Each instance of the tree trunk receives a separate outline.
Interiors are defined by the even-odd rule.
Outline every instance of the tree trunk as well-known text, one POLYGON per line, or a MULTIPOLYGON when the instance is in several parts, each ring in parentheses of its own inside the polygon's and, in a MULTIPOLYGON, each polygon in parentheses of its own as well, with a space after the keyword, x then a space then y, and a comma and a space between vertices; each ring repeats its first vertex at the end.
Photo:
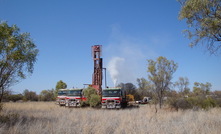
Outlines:
POLYGON ((2 102, 4 91, 4 89, 1 89, 0 92, 1 92, 0 97, 0 104, 2 102))
POLYGON ((159 112, 158 111, 157 106, 157 101, 155 104, 155 113, 159 112))
POLYGON ((159 100, 159 104, 161 110, 162 107, 162 97, 160 95, 159 100))
POLYGON ((162 107, 162 98, 163 94, 162 96, 162 90, 160 90, 158 96, 159 102, 159 106, 161 110, 162 107))

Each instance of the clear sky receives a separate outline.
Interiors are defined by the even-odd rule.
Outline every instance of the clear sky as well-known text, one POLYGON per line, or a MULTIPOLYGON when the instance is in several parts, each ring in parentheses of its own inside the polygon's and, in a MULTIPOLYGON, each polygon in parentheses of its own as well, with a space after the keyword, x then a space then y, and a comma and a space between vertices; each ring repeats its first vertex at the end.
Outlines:
MULTIPOLYGON (((190 89, 195 81, 204 83, 209 82, 212 84, 212 90, 221 90, 221 55, 217 56, 212 56, 207 53, 205 48, 201 46, 193 48, 188 47, 190 40, 184 37, 181 31, 187 28, 185 21, 178 20, 178 15, 180 8, 179 3, 175 0, 64 0, 38 0, 34 1, 26 0, 0 0, 0 20, 7 21, 10 25, 15 24, 20 28, 22 32, 29 32, 34 42, 40 51, 37 62, 35 65, 34 73, 19 83, 10 88, 19 94, 25 89, 40 93, 42 90, 55 88, 57 82, 61 80, 68 84, 68 88, 75 87, 82 88, 84 84, 88 84, 92 82, 93 64, 91 53, 91 46, 99 44, 103 46, 103 50, 102 54, 104 66, 108 68, 115 58, 117 61, 119 76, 118 83, 123 82, 131 82, 136 85, 136 78, 147 77, 147 59, 155 59, 160 56, 163 56, 178 63, 178 68, 173 77, 173 81, 177 81, 179 77, 185 77, 189 78, 191 84, 190 89)), ((108 69, 107 76, 108 86, 114 86, 113 82, 110 76, 110 69, 108 69)))

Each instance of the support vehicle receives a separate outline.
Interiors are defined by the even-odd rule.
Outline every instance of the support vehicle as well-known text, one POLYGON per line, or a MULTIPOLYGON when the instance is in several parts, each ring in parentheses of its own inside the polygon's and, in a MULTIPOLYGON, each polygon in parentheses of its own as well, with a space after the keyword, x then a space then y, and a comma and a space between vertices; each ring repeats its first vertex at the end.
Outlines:
POLYGON ((80 107, 81 105, 81 101, 85 101, 86 99, 83 94, 83 89, 69 89, 67 93, 67 97, 65 99, 65 106, 68 107, 80 107))
POLYGON ((119 87, 115 88, 111 88, 103 89, 102 92, 102 108, 122 108, 127 106, 126 94, 125 90, 121 89, 123 88, 118 88, 119 87))
POLYGON ((58 91, 58 95, 56 99, 56 104, 61 105, 59 106, 64 106, 65 104, 65 98, 67 97, 67 93, 68 89, 59 89, 58 91))

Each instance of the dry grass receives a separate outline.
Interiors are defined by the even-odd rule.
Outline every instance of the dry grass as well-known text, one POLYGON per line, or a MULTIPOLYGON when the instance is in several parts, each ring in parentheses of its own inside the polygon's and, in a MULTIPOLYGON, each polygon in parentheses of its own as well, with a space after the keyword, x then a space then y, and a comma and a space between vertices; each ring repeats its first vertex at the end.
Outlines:
POLYGON ((189 134, 204 133, 217 134, 221 132, 221 109, 216 108, 208 111, 184 111, 174 112, 167 110, 159 110, 157 114, 155 114, 155 110, 153 106, 142 106, 139 108, 130 109, 114 110, 107 110, 87 108, 70 108, 60 107, 51 102, 29 102, 25 103, 6 103, 2 112, 2 114, 11 114, 15 113, 19 115, 18 119, 13 121, 15 122, 9 125, 6 123, 0 123, 0 133, 15 134, 84 134, 114 134, 112 133, 121 134, 148 134, 146 133, 155 134, 163 133, 170 134, 189 134))

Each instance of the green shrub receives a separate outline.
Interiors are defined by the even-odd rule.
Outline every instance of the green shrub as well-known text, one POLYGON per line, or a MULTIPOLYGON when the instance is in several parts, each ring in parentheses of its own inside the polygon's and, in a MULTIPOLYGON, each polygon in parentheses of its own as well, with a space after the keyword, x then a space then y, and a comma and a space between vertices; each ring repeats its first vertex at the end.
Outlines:
POLYGON ((23 99, 23 98, 22 94, 17 94, 13 95, 9 95, 8 97, 8 100, 15 102, 23 99))
POLYGON ((206 98, 202 103, 201 106, 203 109, 207 109, 212 108, 217 106, 216 101, 216 100, 209 97, 210 98, 206 98))
POLYGON ((187 109, 191 109, 192 107, 192 105, 186 100, 188 99, 182 98, 180 99, 178 99, 176 103, 177 107, 184 110, 187 109))
POLYGON ((85 90, 84 91, 84 96, 85 96, 87 100, 84 102, 82 102, 82 106, 87 106, 88 105, 92 107, 98 106, 101 102, 100 96, 96 94, 98 93, 97 92, 96 89, 90 87, 85 90))
POLYGON ((187 98, 187 100, 191 105, 191 106, 195 107, 193 106, 200 106, 202 101, 204 100, 202 99, 204 98, 200 97, 196 96, 198 97, 191 97, 187 98))
POLYGON ((217 106, 217 100, 214 99, 209 97, 209 98, 197 96, 198 97, 193 97, 187 98, 187 100, 192 106, 193 107, 198 107, 203 109, 207 109, 212 108, 217 106))
POLYGON ((172 97, 171 97, 167 99, 166 103, 172 108, 174 108, 178 110, 176 102, 177 102, 178 98, 172 97))
POLYGON ((186 98, 170 98, 167 100, 167 104, 169 104, 169 106, 176 109, 176 110, 181 109, 183 110, 187 109, 191 109, 192 107, 192 105, 188 102, 186 98))
POLYGON ((85 107, 90 105, 85 102, 87 101, 81 101, 81 103, 80 101, 81 107, 85 107))
POLYGON ((93 94, 92 93, 90 100, 89 104, 90 104, 91 107, 95 107, 99 105, 101 101, 101 97, 99 95, 93 94))
POLYGON ((221 98, 220 100, 218 99, 214 99, 209 97, 207 98, 203 96, 195 96, 197 97, 181 98, 172 98, 168 99, 168 102, 169 106, 170 106, 178 110, 179 109, 184 109, 182 110, 196 108, 198 109, 199 108, 207 110, 210 108, 216 107, 217 106, 221 106, 221 98))

